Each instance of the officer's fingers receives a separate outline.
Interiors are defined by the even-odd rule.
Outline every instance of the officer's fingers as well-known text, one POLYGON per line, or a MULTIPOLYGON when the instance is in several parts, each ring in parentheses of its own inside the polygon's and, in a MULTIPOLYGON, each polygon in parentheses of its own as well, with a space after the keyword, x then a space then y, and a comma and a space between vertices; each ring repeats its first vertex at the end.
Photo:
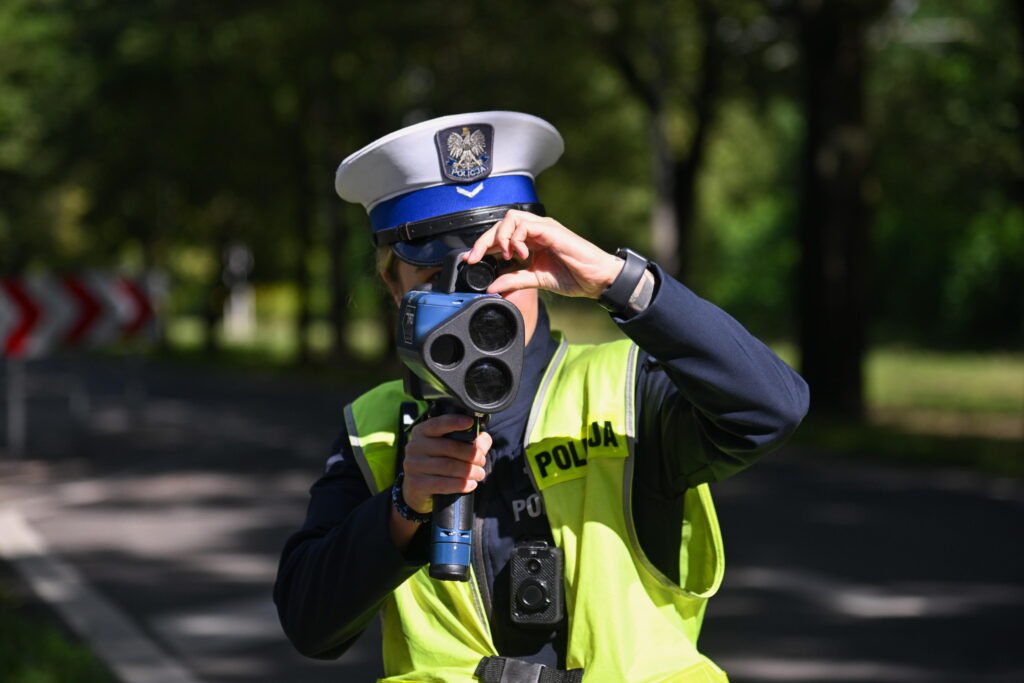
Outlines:
POLYGON ((525 242, 529 236, 529 229, 526 223, 520 221, 515 227, 510 236, 510 247, 524 262, 529 258, 530 252, 529 248, 525 242))
POLYGON ((506 233, 508 237, 508 246, 503 253, 506 259, 510 259, 512 250, 523 260, 529 258, 531 246, 535 247, 549 247, 557 237, 557 233, 562 230, 566 230, 562 225, 550 218, 538 216, 532 213, 514 210, 509 210, 498 226, 498 240, 500 244, 506 233))
POLYGON ((504 219, 497 223, 478 237, 470 251, 465 258, 466 262, 472 264, 478 262, 494 244, 498 228, 504 219))
POLYGON ((560 252, 572 245, 576 240, 584 240, 562 224, 550 217, 541 217, 530 214, 521 213, 517 225, 525 232, 524 241, 534 249, 550 249, 556 252, 560 252))
POLYGON ((457 479, 481 481, 486 475, 484 468, 469 461, 435 456, 425 456, 402 464, 408 476, 435 476, 448 477, 457 479))
POLYGON ((540 281, 535 272, 525 269, 504 274, 495 279, 487 289, 488 293, 504 293, 523 289, 540 287, 540 281))
POLYGON ((408 504, 419 511, 423 511, 427 506, 425 502, 431 495, 444 494, 467 493, 477 488, 478 484, 477 480, 467 480, 441 476, 423 475, 411 483, 409 479, 403 482, 403 496, 408 504))
POLYGON ((513 256, 512 241, 518 239, 518 244, 515 248, 516 252, 525 260, 529 255, 529 251, 525 246, 524 242, 528 235, 527 220, 528 215, 513 211, 509 211, 496 227, 496 239, 502 255, 505 260, 511 260, 513 256))
POLYGON ((487 474, 483 467, 483 462, 477 462, 473 457, 465 460, 426 454, 422 454, 415 452, 406 454, 402 467, 411 486, 420 487, 423 477, 447 477, 464 481, 482 481, 487 474))
POLYGON ((476 449, 474 444, 466 443, 443 437, 433 437, 419 436, 406 443, 405 453, 407 457, 437 457, 470 463, 475 460, 476 449))
POLYGON ((542 246, 547 246, 554 238, 547 233, 552 231, 565 230, 564 226, 549 218, 540 217, 528 212, 513 210, 509 210, 501 220, 479 236, 465 259, 469 263, 475 263, 488 253, 501 252, 506 261, 512 258, 512 249, 524 260, 529 257, 528 241, 535 237, 542 246), (516 240, 520 244, 513 244, 516 240))
MULTIPOLYGON (((467 263, 475 263, 488 253, 500 252, 505 260, 510 260, 512 256, 512 250, 511 241, 518 230, 520 241, 525 241, 528 235, 526 223, 532 220, 538 220, 535 215, 525 212, 510 210, 492 227, 478 237, 466 259, 467 263)), ((514 249, 524 260, 529 256, 529 250, 522 244, 514 249)))
POLYGON ((476 438, 474 444, 478 457, 480 456, 485 457, 493 444, 493 438, 489 432, 480 432, 476 438))
POLYGON ((492 445, 492 439, 490 435, 485 432, 481 432, 473 444, 473 453, 472 464, 482 467, 486 464, 486 457, 492 445))
POLYGON ((438 437, 453 432, 466 430, 473 425, 473 418, 467 415, 451 414, 445 414, 424 420, 413 427, 410 433, 410 438, 421 437, 438 437))

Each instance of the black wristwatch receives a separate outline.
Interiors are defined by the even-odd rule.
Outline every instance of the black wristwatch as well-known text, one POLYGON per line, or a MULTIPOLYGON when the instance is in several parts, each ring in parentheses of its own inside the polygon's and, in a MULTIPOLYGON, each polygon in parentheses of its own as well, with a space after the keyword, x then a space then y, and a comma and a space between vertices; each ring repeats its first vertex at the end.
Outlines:
POLYGON ((621 317, 627 312, 630 297, 643 277, 650 264, 647 259, 628 248, 621 248, 616 251, 616 256, 624 260, 625 264, 615 280, 605 290, 598 299, 599 304, 611 313, 621 317))

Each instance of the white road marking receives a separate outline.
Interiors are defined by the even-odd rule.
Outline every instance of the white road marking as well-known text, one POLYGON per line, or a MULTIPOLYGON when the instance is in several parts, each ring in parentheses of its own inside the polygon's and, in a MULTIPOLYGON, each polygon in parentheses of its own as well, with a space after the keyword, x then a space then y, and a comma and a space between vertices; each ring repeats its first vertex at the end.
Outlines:
POLYGON ((53 607, 123 683, 201 683, 198 679, 141 632, 131 619, 92 588, 77 570, 51 552, 43 538, 36 533, 20 513, 12 508, 2 508, 0 512, 0 557, 10 563, 39 597, 53 607))

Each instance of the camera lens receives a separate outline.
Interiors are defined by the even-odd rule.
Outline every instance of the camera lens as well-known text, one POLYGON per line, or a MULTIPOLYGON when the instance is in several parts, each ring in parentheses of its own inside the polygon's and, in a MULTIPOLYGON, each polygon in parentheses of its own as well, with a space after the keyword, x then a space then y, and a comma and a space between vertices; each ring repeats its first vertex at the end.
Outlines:
POLYGON ((519 588, 516 594, 516 602, 518 607, 524 612, 532 613, 544 610, 550 602, 549 596, 545 586, 540 582, 533 579, 528 579, 520 584, 519 588))
POLYGON ((451 368, 458 364, 464 357, 464 347, 461 341, 457 337, 447 334, 439 337, 430 345, 430 358, 437 364, 446 368, 451 368))
POLYGON ((487 352, 496 352, 506 347, 513 342, 517 331, 517 323, 513 316, 505 307, 493 304, 480 307, 472 317, 469 326, 470 339, 481 350, 487 352))
POLYGON ((484 358, 476 361, 470 366, 465 375, 465 389, 472 400, 483 406, 494 404, 505 398, 512 386, 512 380, 510 372, 504 364, 491 359, 484 358))
POLYGON ((526 567, 529 572, 534 574, 539 573, 542 567, 541 561, 535 558, 531 558, 526 562, 526 567))

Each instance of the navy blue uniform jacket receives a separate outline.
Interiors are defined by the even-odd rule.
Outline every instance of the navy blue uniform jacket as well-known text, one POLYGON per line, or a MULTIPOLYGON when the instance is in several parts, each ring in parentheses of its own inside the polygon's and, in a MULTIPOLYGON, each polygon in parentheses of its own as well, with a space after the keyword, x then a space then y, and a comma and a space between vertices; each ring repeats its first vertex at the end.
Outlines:
MULTIPOLYGON (((782 442, 797 427, 808 407, 808 388, 799 375, 721 309, 702 299, 657 268, 658 289, 648 308, 630 320, 615 322, 641 349, 636 389, 638 410, 633 512, 641 546, 652 562, 669 577, 678 580, 678 548, 685 490, 701 483, 718 481, 740 470, 782 442)), ((340 656, 364 630, 388 594, 427 562, 425 524, 402 554, 389 537, 390 490, 372 495, 361 474, 344 431, 335 443, 325 474, 313 486, 305 523, 284 547, 274 595, 284 630, 299 651, 308 656, 328 659, 340 656)), ((522 443, 529 410, 544 371, 556 347, 542 306, 537 327, 527 348, 521 389, 513 406, 493 416, 487 428, 493 438, 487 477, 476 490, 475 513, 483 519, 483 536, 475 539, 478 577, 498 653, 559 668, 564 666, 566 626, 547 631, 523 630, 509 621, 509 559, 517 541, 552 538, 543 507, 526 472, 522 443)))

